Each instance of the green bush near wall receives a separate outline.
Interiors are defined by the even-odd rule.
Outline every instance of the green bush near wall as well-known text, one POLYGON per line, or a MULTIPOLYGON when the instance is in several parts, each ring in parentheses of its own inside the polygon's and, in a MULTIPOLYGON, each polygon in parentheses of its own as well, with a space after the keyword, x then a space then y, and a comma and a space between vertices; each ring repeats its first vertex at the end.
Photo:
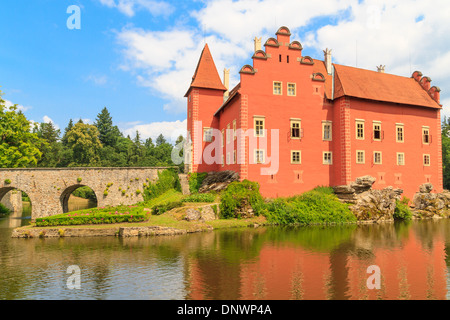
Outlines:
POLYGON ((341 203, 335 195, 330 192, 330 189, 322 187, 306 192, 298 196, 287 198, 282 198, 276 199, 264 205, 264 214, 269 222, 282 225, 287 224, 314 225, 315 224, 339 224, 356 222, 356 218, 349 208, 347 204, 341 203))
POLYGON ((396 200, 396 206, 393 217, 394 217, 394 220, 403 220, 407 221, 412 219, 412 212, 409 207, 408 205, 409 201, 409 199, 405 197, 400 201, 396 200))
POLYGON ((181 192, 181 185, 179 180, 178 173, 176 169, 167 169, 158 173, 158 179, 155 183, 147 185, 143 192, 143 196, 145 201, 147 201, 158 197, 159 196, 172 189, 176 190, 181 192))
POLYGON ((0 205, 0 215, 10 214, 11 213, 9 209, 4 205, 1 202, 0 205))
POLYGON ((206 178, 208 174, 206 173, 190 173, 188 177, 189 187, 191 193, 194 194, 199 192, 199 188, 200 188, 202 184, 204 179, 206 178))
POLYGON ((221 197, 220 210, 220 214, 222 219, 236 218, 240 218, 239 213, 240 209, 251 206, 254 211, 255 215, 259 215, 259 214, 263 208, 263 204, 264 200, 260 193, 259 188, 259 184, 255 182, 245 180, 241 182, 236 181, 231 183, 223 193, 221 197))

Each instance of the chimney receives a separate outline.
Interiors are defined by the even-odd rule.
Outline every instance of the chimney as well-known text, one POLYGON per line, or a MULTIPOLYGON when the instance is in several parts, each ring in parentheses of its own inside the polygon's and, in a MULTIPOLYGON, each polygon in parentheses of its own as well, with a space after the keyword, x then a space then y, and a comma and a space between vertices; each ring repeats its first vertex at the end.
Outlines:
POLYGON ((385 73, 385 65, 379 65, 381 66, 377 66, 377 71, 380 73, 385 73))
POLYGON ((332 60, 331 49, 325 48, 327 49, 323 51, 324 53, 324 60, 328 74, 332 75, 332 60))
POLYGON ((228 98, 229 94, 229 85, 230 69, 226 69, 225 67, 224 72, 224 76, 223 83, 227 90, 224 94, 224 100, 225 102, 228 98))
POLYGON ((254 42, 254 46, 255 52, 261 50, 262 50, 262 37, 259 38, 255 37, 254 42))

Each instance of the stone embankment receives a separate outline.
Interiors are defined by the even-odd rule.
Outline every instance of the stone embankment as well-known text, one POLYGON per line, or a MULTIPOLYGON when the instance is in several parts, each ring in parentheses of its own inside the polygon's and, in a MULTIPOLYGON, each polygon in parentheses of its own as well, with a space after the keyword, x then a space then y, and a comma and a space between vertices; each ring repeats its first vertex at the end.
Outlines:
MULTIPOLYGON (((350 208, 359 221, 370 222, 392 221, 396 206, 396 201, 401 199, 403 189, 396 189, 389 187, 379 190, 371 189, 376 179, 370 176, 364 176, 357 179, 349 185, 345 185, 333 187, 335 193, 342 202, 350 204, 350 208)), ((419 192, 415 194, 410 204, 410 208, 414 219, 448 218, 450 215, 450 191, 446 190, 441 193, 432 193, 433 184, 427 183, 420 186, 419 192)))
POLYGON ((396 200, 401 200, 402 189, 394 189, 393 187, 389 187, 379 190, 372 189, 373 184, 375 183, 376 179, 370 176, 365 176, 356 179, 354 182, 348 185, 337 186, 333 188, 336 195, 342 202, 350 204, 350 209, 355 215, 359 221, 370 222, 393 221, 393 217, 396 206, 396 200))
POLYGON ((413 211, 413 218, 417 219, 444 218, 448 218, 450 214, 450 191, 446 190, 441 193, 430 193, 433 189, 433 184, 428 183, 421 186, 419 192, 414 195, 411 206, 413 211))
POLYGON ((137 237, 160 236, 170 236, 207 231, 212 230, 212 227, 206 226, 203 228, 199 228, 188 230, 157 226, 144 226, 140 227, 131 227, 109 228, 100 229, 88 228, 50 228, 46 229, 34 228, 27 228, 29 229, 20 228, 13 230, 12 238, 65 238, 88 237, 137 237))

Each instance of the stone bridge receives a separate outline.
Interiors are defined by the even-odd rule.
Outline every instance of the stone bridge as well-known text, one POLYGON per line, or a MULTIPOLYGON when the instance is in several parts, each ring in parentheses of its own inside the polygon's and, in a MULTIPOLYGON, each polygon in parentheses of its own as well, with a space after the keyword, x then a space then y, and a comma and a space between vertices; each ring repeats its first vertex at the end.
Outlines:
POLYGON ((157 167, 159 168, 44 168, 22 169, 0 169, 0 201, 9 192, 16 189, 27 193, 30 199, 32 207, 32 219, 40 218, 68 212, 68 200, 71 193, 80 187, 89 186, 96 194, 98 207, 134 204, 143 201, 144 184, 155 182, 158 178, 158 172, 169 168, 157 167))

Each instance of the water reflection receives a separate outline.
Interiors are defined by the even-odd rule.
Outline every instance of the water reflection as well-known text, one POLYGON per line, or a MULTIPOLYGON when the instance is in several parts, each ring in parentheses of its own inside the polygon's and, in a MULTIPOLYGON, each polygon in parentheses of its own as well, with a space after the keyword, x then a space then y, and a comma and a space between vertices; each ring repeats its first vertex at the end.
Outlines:
POLYGON ((272 227, 253 229, 228 230, 172 237, 138 238, 31 239, 27 240, 9 239, 10 229, 0 229, 0 299, 166 299, 263 300, 357 299, 446 299, 448 295, 448 268, 450 262, 446 253, 450 248, 450 220, 377 225, 329 227, 272 227), (67 266, 79 265, 82 271, 82 291, 72 291, 66 288, 67 266), (381 290, 368 290, 366 283, 368 276, 367 269, 372 264, 381 268, 381 290))

